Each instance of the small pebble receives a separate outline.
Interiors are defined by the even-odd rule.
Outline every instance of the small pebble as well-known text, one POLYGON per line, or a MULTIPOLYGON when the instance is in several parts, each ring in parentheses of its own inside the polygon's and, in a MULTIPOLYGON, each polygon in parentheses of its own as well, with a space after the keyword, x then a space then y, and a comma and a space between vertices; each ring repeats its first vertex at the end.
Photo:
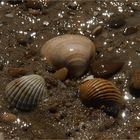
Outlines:
POLYGON ((129 28, 125 28, 125 31, 124 29, 123 34, 127 36, 128 35, 130 35, 135 33, 139 30, 138 29, 137 27, 127 27, 129 28))
POLYGON ((48 26, 49 24, 49 22, 48 21, 44 21, 43 24, 44 26, 48 26))
POLYGON ((58 104, 53 104, 55 105, 50 105, 48 109, 50 113, 57 113, 57 110, 58 104))
POLYGON ((40 9, 33 9, 29 8, 28 12, 32 15, 35 16, 39 15, 40 13, 40 9))
POLYGON ((76 1, 73 1, 68 3, 68 8, 74 10, 76 10, 78 5, 76 1))
POLYGON ((99 14, 99 12, 98 11, 94 11, 93 14, 94 16, 98 16, 99 14))
POLYGON ((16 37, 17 42, 22 45, 25 46, 28 44, 30 44, 32 42, 32 38, 30 36, 21 34, 18 34, 16 37))
POLYGON ((110 28, 118 29, 119 28, 125 25, 126 23, 126 22, 123 17, 119 16, 114 16, 116 17, 112 17, 109 21, 108 23, 110 28))
POLYGON ((0 64, 0 71, 2 71, 4 66, 3 64, 0 64))
POLYGON ((24 75, 32 71, 31 70, 29 67, 22 67, 16 68, 10 67, 10 69, 9 67, 7 71, 8 75, 9 75, 13 77, 23 76, 24 75))
POLYGON ((5 15, 5 17, 12 18, 14 17, 14 14, 13 13, 9 13, 5 15))
POLYGON ((56 71, 56 72, 52 74, 54 78, 59 79, 57 80, 64 81, 65 80, 68 74, 68 69, 64 67, 65 68, 62 68, 56 71))
POLYGON ((92 75, 90 75, 88 76, 81 81, 84 82, 88 80, 94 79, 94 76, 92 75))
POLYGON ((1 21, 0 23, 0 27, 2 27, 4 25, 1 21))
POLYGON ((15 122, 17 119, 17 118, 14 114, 5 112, 1 112, 0 115, 0 122, 11 123, 15 122))
POLYGON ((91 66, 91 70, 92 74, 96 77, 103 78, 108 78, 114 75, 115 74, 123 67, 124 63, 124 62, 119 61, 115 61, 111 59, 104 60, 100 59, 102 60, 98 60, 94 62, 91 66))
POLYGON ((67 11, 67 14, 71 16, 74 16, 76 13, 72 11, 67 11))
POLYGON ((6 0, 8 3, 13 4, 19 4, 23 2, 23 0, 6 0))
POLYGON ((140 97, 140 69, 138 69, 134 71, 131 75, 130 84, 129 83, 130 93, 136 97, 140 97))
POLYGON ((85 129, 86 128, 86 124, 84 122, 80 122, 79 125, 80 130, 81 129, 85 129))
POLYGON ((42 7, 41 2, 38 0, 26 0, 26 7, 28 8, 37 9, 41 9, 42 7))
POLYGON ((31 48, 27 50, 24 54, 25 57, 29 59, 35 56, 37 56, 37 51, 35 49, 31 48))
POLYGON ((66 101, 65 106, 69 108, 70 106, 71 108, 72 104, 71 102, 67 102, 66 101))
POLYGON ((0 132, 0 140, 4 140, 4 133, 0 132))
POLYGON ((66 135, 67 137, 71 137, 72 136, 72 132, 68 131, 67 130, 66 135))
POLYGON ((100 25, 96 27, 92 32, 93 35, 97 36, 101 33, 103 28, 102 27, 101 25, 100 25))
POLYGON ((113 47, 108 47, 110 48, 107 48, 108 53, 109 52, 113 50, 113 47))

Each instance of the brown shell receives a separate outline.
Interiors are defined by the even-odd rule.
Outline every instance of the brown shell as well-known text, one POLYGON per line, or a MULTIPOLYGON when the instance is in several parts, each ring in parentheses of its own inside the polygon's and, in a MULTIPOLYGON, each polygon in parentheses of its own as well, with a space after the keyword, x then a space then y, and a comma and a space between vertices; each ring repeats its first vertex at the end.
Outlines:
POLYGON ((108 106, 115 104, 119 105, 123 105, 123 95, 115 85, 111 82, 107 80, 99 78, 95 78, 95 79, 88 80, 82 83, 81 82, 80 89, 80 97, 82 101, 85 105, 97 107, 108 106))
POLYGON ((59 68, 66 67, 68 70, 70 75, 73 76, 79 77, 80 76, 86 71, 89 66, 90 61, 94 59, 95 55, 95 46, 93 42, 91 40, 84 36, 80 35, 65 34, 51 39, 49 40, 42 46, 41 51, 42 56, 46 58, 47 62, 51 65, 56 69, 61 69, 59 68))

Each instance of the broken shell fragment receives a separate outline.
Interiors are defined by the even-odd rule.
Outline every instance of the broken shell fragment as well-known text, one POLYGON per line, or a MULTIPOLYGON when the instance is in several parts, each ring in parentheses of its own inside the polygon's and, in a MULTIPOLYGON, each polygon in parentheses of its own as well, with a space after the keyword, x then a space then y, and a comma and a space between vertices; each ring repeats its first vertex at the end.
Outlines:
POLYGON ((42 77, 38 75, 32 74, 33 75, 29 75, 18 78, 12 81, 7 85, 6 90, 6 99, 9 101, 10 105, 16 107, 18 109, 26 111, 32 110, 38 103, 45 94, 46 92, 45 81, 42 77))
POLYGON ((95 55, 95 46, 93 42, 85 36, 79 35, 65 34, 67 35, 62 35, 51 39, 45 43, 41 49, 41 52, 42 56, 46 58, 47 62, 51 65, 56 69, 59 69, 65 67, 68 69, 70 77, 71 76, 73 76, 78 77, 85 73, 85 72, 89 67, 90 61, 92 60, 93 62, 95 55))

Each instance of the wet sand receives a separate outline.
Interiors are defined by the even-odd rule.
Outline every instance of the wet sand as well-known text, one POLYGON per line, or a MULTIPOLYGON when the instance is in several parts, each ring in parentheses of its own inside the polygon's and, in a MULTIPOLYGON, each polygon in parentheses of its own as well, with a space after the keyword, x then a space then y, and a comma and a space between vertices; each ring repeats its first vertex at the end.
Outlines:
POLYGON ((132 96, 129 90, 129 84, 131 73, 136 69, 140 69, 140 28, 139 24, 140 20, 140 2, 135 0, 124 0, 120 1, 98 0, 76 1, 74 2, 65 0, 61 1, 41 2, 36 5, 28 3, 16 1, 13 3, 2 0, 0 2, 0 81, 0 108, 2 111, 11 112, 17 116, 17 121, 13 123, 0 122, 0 136, 4 136, 7 139, 80 139, 140 139, 140 99, 132 96), (26 74, 41 74, 45 72, 52 72, 54 71, 42 58, 40 54, 40 49, 46 41, 54 37, 67 33, 72 34, 81 34, 91 39, 95 44, 97 46, 96 51, 97 52, 96 59, 111 59, 115 57, 120 61, 124 61, 124 64, 120 71, 107 79, 110 80, 119 88, 124 95, 126 102, 126 109, 120 113, 120 117, 116 119, 108 115, 99 109, 89 108, 83 105, 80 100, 78 90, 77 88, 80 80, 90 74, 90 72, 86 73, 83 77, 71 79, 67 78, 63 83, 59 81, 57 86, 51 85, 48 86, 48 92, 49 96, 42 101, 32 112, 25 112, 9 107, 9 105, 5 99, 5 88, 8 83, 18 77, 22 76, 23 74, 14 76, 9 73, 9 68, 21 68, 19 67, 29 68, 26 74), (96 34, 95 33, 95 28, 101 25, 102 31, 96 34), (133 27, 126 32, 130 27, 133 27))

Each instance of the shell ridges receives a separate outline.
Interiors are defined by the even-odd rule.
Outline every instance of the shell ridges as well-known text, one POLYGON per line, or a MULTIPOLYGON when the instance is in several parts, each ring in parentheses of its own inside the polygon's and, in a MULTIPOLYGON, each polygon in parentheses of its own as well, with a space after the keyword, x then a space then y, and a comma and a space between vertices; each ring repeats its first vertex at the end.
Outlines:
POLYGON ((37 105, 41 98, 42 97, 44 96, 47 90, 46 89, 45 84, 45 80, 41 76, 34 74, 31 75, 23 76, 12 81, 7 85, 6 90, 6 98, 9 102, 11 106, 15 106, 17 108, 21 110, 27 110, 25 111, 31 110, 37 105))
POLYGON ((103 105, 107 106, 111 104, 113 105, 114 104, 123 105, 123 95, 115 85, 111 82, 107 80, 99 78, 95 78, 95 79, 88 80, 82 83, 81 84, 79 88, 80 90, 79 89, 80 95, 80 97, 83 103, 87 105, 97 107, 101 107, 103 105))

